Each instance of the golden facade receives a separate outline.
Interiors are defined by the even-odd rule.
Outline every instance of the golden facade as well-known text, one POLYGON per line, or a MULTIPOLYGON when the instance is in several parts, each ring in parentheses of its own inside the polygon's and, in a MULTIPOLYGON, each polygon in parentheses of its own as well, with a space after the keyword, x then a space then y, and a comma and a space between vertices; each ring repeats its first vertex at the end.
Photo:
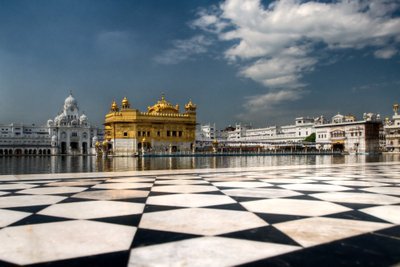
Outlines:
POLYGON ((122 100, 121 109, 114 100, 113 102, 110 111, 105 117, 105 139, 108 147, 107 149, 109 154, 118 155, 132 155, 140 153, 177 152, 190 151, 194 148, 195 140, 196 118, 196 105, 189 101, 185 106, 185 111, 181 113, 179 110, 179 105, 173 105, 167 101, 164 96, 153 106, 149 106, 145 113, 131 107, 129 102, 126 97, 122 100))

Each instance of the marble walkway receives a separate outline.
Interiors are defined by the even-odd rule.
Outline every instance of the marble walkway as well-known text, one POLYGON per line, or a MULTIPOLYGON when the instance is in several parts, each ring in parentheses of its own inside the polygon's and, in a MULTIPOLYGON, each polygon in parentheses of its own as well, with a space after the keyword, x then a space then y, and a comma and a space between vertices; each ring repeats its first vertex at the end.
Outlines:
POLYGON ((265 168, 175 170, 134 172, 0 176, 0 266, 222 266, 400 266, 400 163, 375 163, 358 165, 305 166, 265 168))

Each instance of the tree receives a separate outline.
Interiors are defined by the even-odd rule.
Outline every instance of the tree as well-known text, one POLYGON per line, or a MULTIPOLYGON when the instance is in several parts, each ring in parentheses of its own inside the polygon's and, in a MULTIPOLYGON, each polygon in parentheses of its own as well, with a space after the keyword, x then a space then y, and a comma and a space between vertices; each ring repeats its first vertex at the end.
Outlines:
POLYGON ((314 133, 310 134, 310 135, 306 137, 304 141, 309 142, 315 142, 316 140, 316 135, 317 134, 314 133))

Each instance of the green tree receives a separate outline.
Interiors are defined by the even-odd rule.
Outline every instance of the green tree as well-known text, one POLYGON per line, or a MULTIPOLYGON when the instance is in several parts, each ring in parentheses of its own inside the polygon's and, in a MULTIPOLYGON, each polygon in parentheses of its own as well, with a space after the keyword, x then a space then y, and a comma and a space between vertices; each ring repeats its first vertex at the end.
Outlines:
POLYGON ((304 141, 309 142, 315 142, 316 140, 316 135, 317 134, 314 133, 310 134, 310 135, 306 137, 304 141))

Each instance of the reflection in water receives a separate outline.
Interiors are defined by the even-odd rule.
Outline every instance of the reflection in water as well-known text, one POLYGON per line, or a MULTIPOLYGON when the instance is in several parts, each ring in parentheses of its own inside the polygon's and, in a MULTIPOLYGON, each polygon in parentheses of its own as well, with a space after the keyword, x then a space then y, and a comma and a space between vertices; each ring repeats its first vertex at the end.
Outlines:
POLYGON ((362 155, 349 155, 345 156, 331 155, 290 155, 268 156, 248 156, 192 157, 160 157, 152 158, 148 157, 144 158, 120 157, 110 158, 105 159, 92 156, 73 156, 13 157, 0 157, 0 174, 52 173, 79 172, 99 172, 118 171, 141 170, 178 169, 210 168, 239 167, 255 167, 272 166, 295 165, 322 165, 352 163, 378 162, 393 161, 400 161, 400 154, 385 154, 383 155, 368 156, 362 155))

